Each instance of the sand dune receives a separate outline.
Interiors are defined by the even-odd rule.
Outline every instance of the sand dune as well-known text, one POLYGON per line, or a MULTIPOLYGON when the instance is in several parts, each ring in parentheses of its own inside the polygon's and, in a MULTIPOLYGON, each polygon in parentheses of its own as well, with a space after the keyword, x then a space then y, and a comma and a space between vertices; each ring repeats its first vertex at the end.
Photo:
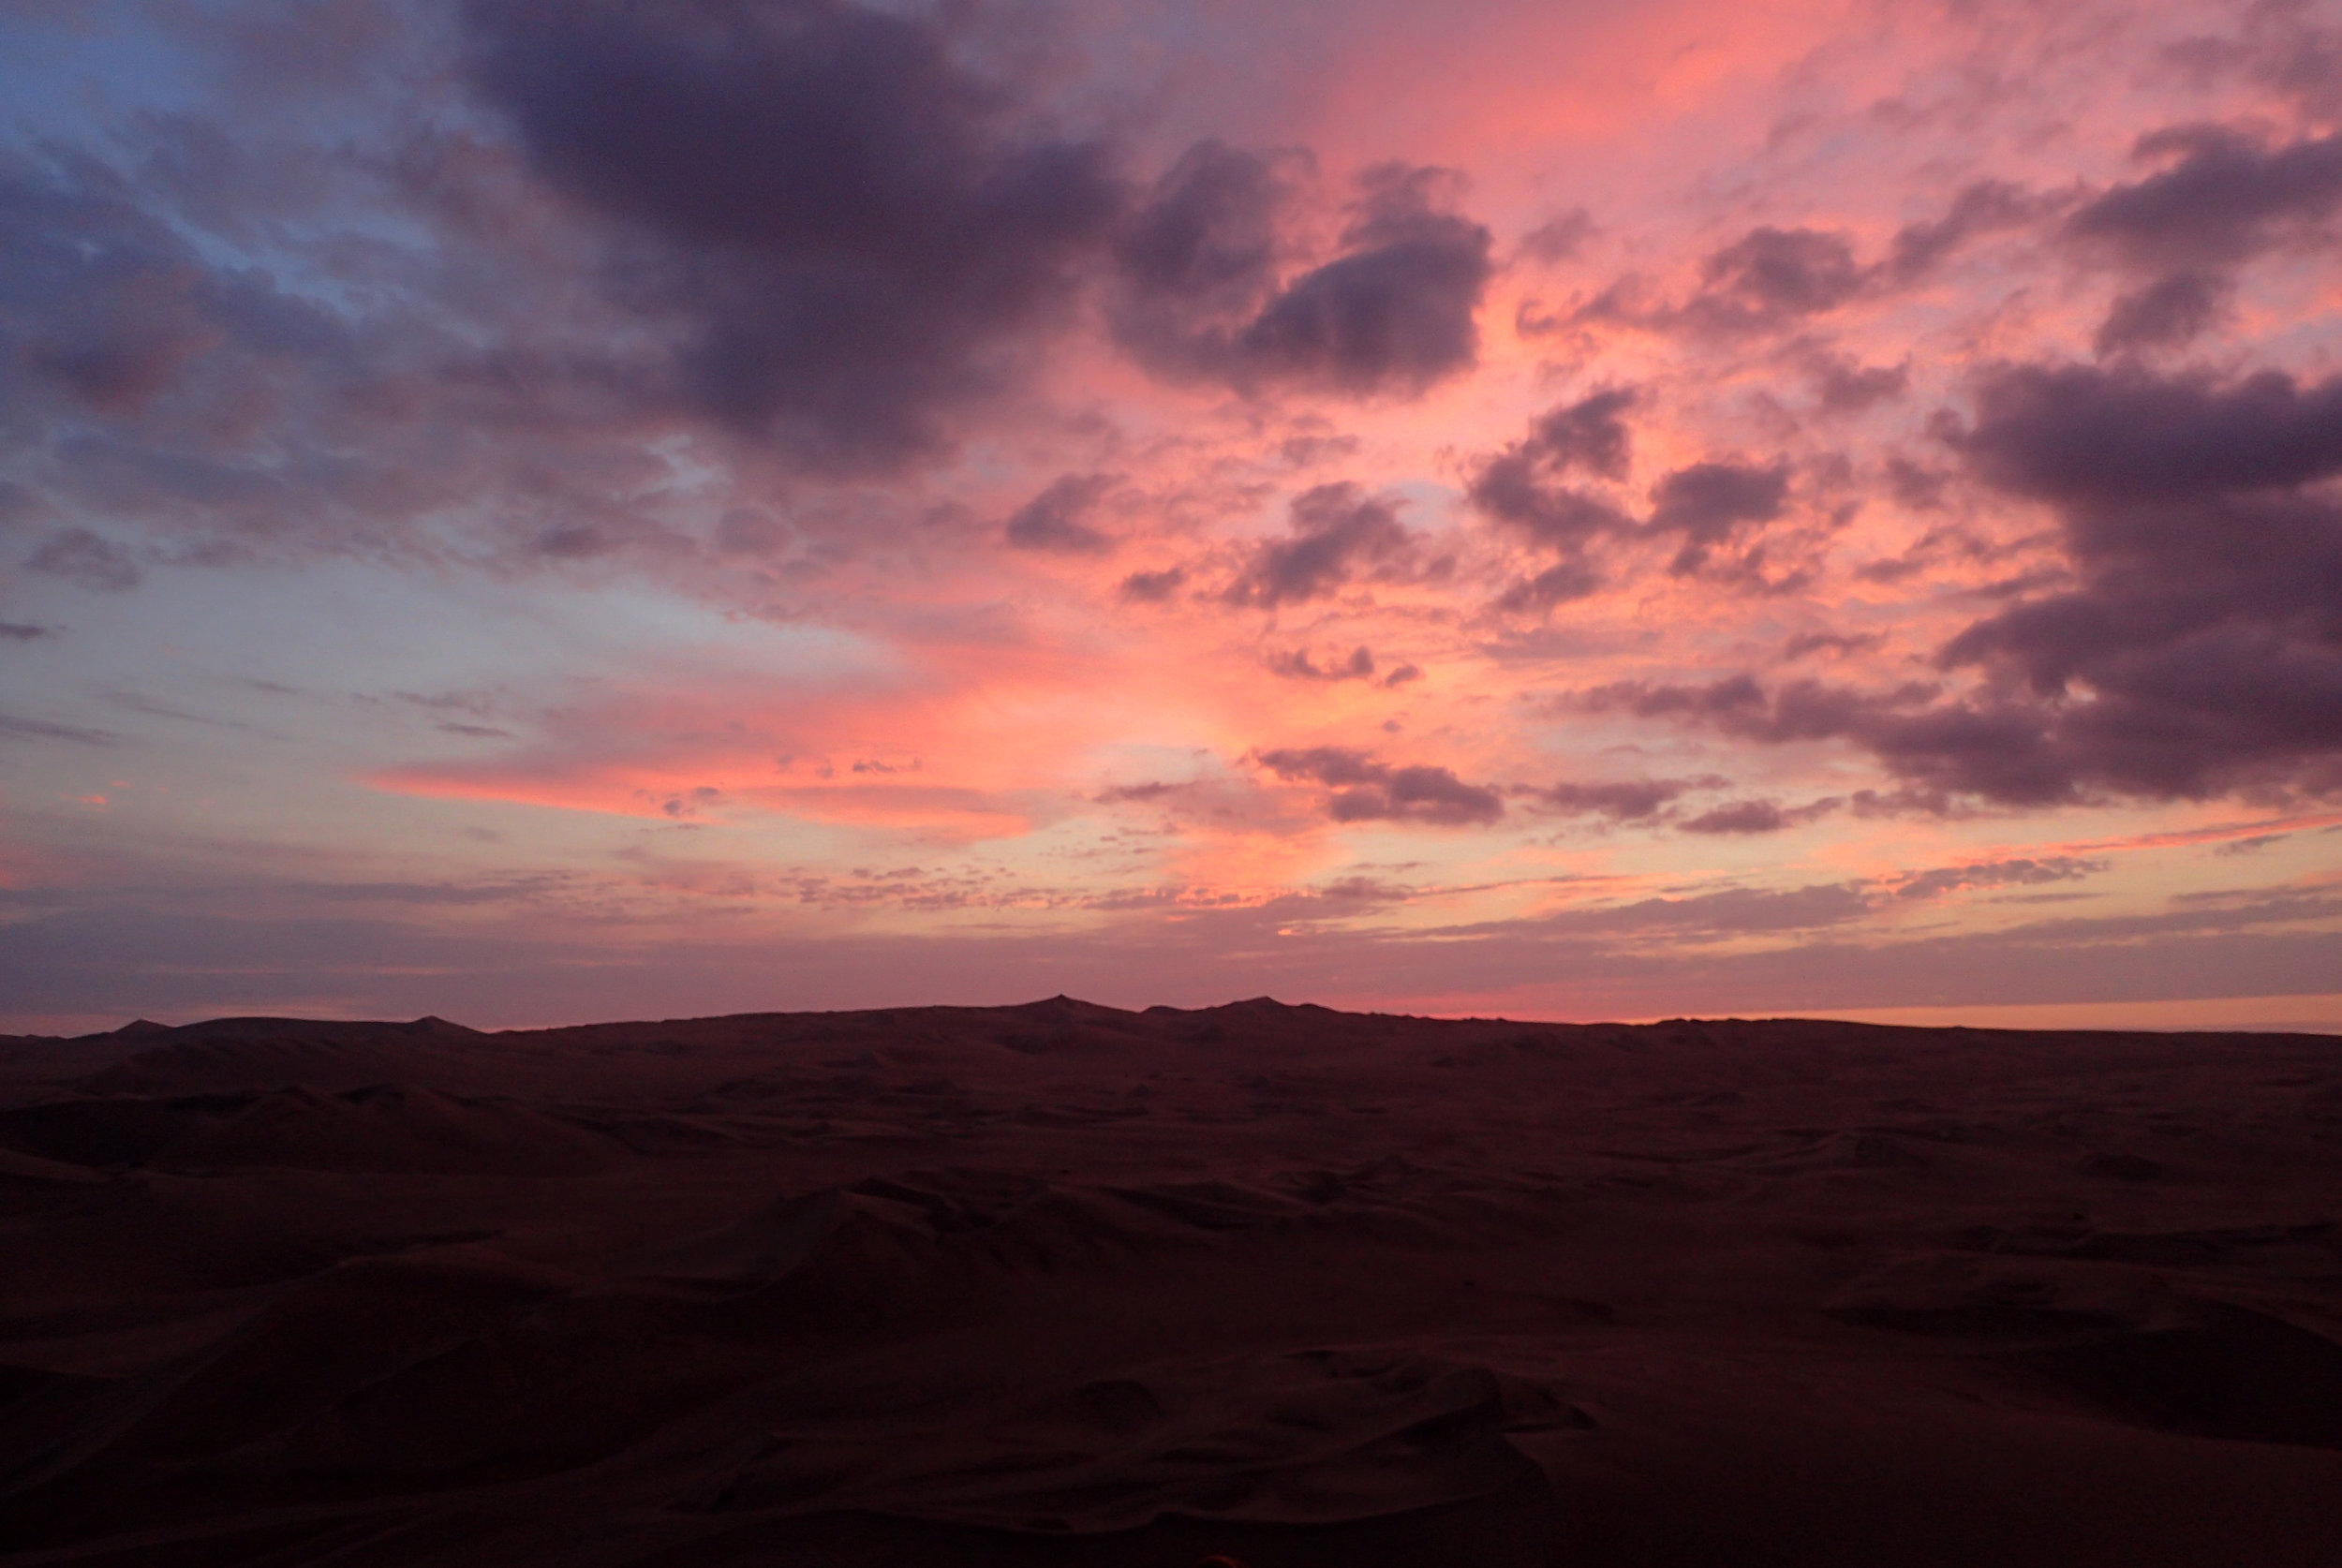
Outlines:
POLYGON ((721 1018, 486 1035, 436 1020, 380 1025, 242 1019, 0 1049, 0 1564, 1294 1564, 2342 1563, 2342 1042, 2321 1037, 1930 1032, 1786 1021, 1584 1028, 1358 1016, 1269 1002, 1131 1013, 1060 998, 1018 1008, 721 1018))

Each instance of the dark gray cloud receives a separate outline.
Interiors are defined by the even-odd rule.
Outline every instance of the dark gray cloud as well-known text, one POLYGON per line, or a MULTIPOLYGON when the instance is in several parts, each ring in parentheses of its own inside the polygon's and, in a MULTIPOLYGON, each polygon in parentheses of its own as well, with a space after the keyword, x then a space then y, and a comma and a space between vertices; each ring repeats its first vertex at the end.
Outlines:
POLYGON ((1238 339, 1245 364, 1267 375, 1356 394, 1417 391, 1476 362, 1476 309, 1492 270, 1488 229, 1440 207, 1440 196, 1450 181, 1445 171, 1392 164, 1367 170, 1355 219, 1342 234, 1343 255, 1289 282, 1238 339))
POLYGON ((2057 197, 2045 197, 2004 182, 1987 180, 1962 188, 1941 217, 1908 224, 1896 232, 1886 254, 1870 263, 1859 259, 1851 235, 1837 230, 1766 225, 1750 229, 1703 259, 1697 289, 1680 305, 1638 309, 1634 279, 1623 279, 1579 312, 1580 318, 1618 318, 1647 327, 1727 338, 1783 332, 1863 299, 1889 296, 1914 287, 1981 236, 2032 224, 2063 204, 2057 197))
POLYGON ((1931 510, 1943 509, 1949 478, 1946 471, 1927 466, 1904 455, 1894 455, 1884 465, 1888 492, 1902 504, 1916 510, 1931 510))
POLYGON ((44 639, 56 635, 55 629, 34 624, 0 622, 0 639, 14 641, 29 641, 44 639))
POLYGON ((1578 207, 1555 216, 1522 235, 1518 245, 1519 257, 1538 264, 1554 265, 1575 258, 1589 241, 1601 231, 1585 208, 1578 207))
POLYGON ((2158 377, 2141 370, 2064 365, 2011 367, 1987 378, 1979 388, 1978 421, 1958 444, 1983 479, 2000 488, 2097 513, 2122 508, 2291 490, 2342 470, 2342 377, 2303 390, 2290 377, 2269 371, 2224 386, 2201 376, 2158 377))
POLYGON ((2055 714, 2040 703, 2009 698, 1942 703, 1938 686, 1919 682, 1887 692, 1863 691, 1810 679, 1790 682, 1769 693, 1752 676, 1740 674, 1703 684, 1620 682, 1577 694, 1572 705, 1593 712, 1624 711, 1641 717, 1706 724, 1741 738, 1774 745, 1845 738, 1871 751, 1908 787, 1911 803, 1949 810, 1961 797, 1979 797, 2009 805, 2055 805, 2079 798, 2082 784, 2074 762, 2055 742, 2055 714))
POLYGON ((1792 636, 1784 645, 1782 657, 1784 661, 1792 662, 1817 653, 1839 657, 1863 652, 1879 645, 1886 640, 1881 633, 1850 634, 1818 631, 1792 636))
POLYGON ((1979 388, 1977 422, 1955 444, 1988 485, 2054 505, 2070 572, 2063 590, 2023 599, 1959 632, 1936 655, 1943 670, 1977 669, 1985 679, 1972 696, 1948 701, 1930 684, 1873 692, 1801 679, 1768 692, 1747 674, 1693 686, 1625 683, 1580 695, 1587 705, 1700 721, 1765 743, 1847 738, 1874 752, 1920 799, 2048 806, 2103 791, 2154 798, 2202 798, 2256 782, 2332 791, 2342 778, 2342 510, 2322 482, 2342 471, 2342 377, 2305 387, 2273 372, 2232 382, 2078 366, 2027 366, 1998 371, 1979 388))
POLYGON ((30 739, 58 739, 96 747, 111 747, 119 744, 121 737, 111 732, 21 717, 0 712, 0 732, 30 739))
POLYGON ((1596 592, 1603 577, 1584 553, 1597 538, 1632 531, 1633 520, 1612 503, 1570 482, 1579 474, 1611 481, 1624 480, 1631 461, 1631 432, 1623 417, 1638 399, 1632 388, 1611 388, 1553 409, 1534 422, 1527 436, 1480 465, 1468 484, 1467 498, 1483 515, 1562 556, 1555 564, 1507 589, 1497 603, 1504 611, 1541 610, 1596 592))
POLYGON ((1225 374, 1232 339, 1256 314, 1274 288, 1280 249, 1279 218, 1297 181, 1308 172, 1305 160, 1242 150, 1208 139, 1193 146, 1162 175, 1116 236, 1112 251, 1123 288, 1111 305, 1111 322, 1119 339, 1143 360, 1170 374, 1190 376, 1225 374))
POLYGON ((1267 662, 1271 673, 1285 678, 1322 682, 1373 678, 1377 667, 1370 649, 1359 644, 1345 658, 1321 666, 1312 661, 1306 647, 1270 656, 1267 662))
POLYGON ((1472 481, 1468 496, 1483 513, 1515 527, 1540 543, 1571 547, 1598 532, 1625 525, 1616 510, 1561 485, 1562 480, 1579 472, 1612 481, 1624 480, 1631 461, 1631 432, 1623 417, 1638 397, 1632 388, 1613 388, 1555 408, 1534 422, 1527 436, 1483 464, 1472 481))
POLYGON ((2172 126, 2141 139, 2134 153, 2142 160, 2165 159, 2166 167, 2138 182, 2115 186, 2069 214, 2063 232, 2073 247, 2154 277, 2146 286, 2118 297, 2097 335, 2100 354, 2184 346, 2216 322, 2233 287, 2234 270, 2267 250, 2334 244, 2334 218, 2342 209, 2342 134, 2272 146, 2257 132, 2215 125, 2172 126))
POLYGON ((1338 747, 1322 747, 1299 749, 1282 748, 1257 753, 1257 761, 1283 780, 1313 780, 1328 789, 1324 809, 1338 822, 1388 820, 1441 826, 1480 825, 1494 822, 1504 815, 1503 796, 1496 789, 1465 783, 1447 768, 1427 765, 1391 766, 1364 752, 1338 747))
POLYGON ((1977 665, 2023 684, 2042 707, 2050 736, 2076 777, 2142 793, 2201 797, 2252 776, 2283 776, 2342 750, 2342 508, 2319 482, 2342 471, 2342 377, 2305 388, 2270 372, 2233 382, 2066 367, 2008 370, 1982 388, 1977 423, 1961 446, 1989 482, 2057 503, 2067 552, 2080 581, 2071 591, 2019 604, 1964 631, 1941 652, 1945 666, 1977 665))
POLYGON ((1057 480, 1009 517, 1002 531, 1009 545, 1019 549, 1065 554, 1101 554, 1113 548, 1113 539, 1085 522, 1119 481, 1119 476, 1100 474, 1067 474, 1057 480))
POLYGON ((1827 413, 1844 415, 1857 414, 1902 395, 1908 389, 1909 364, 1866 366, 1831 356, 1816 363, 1814 377, 1820 408, 1827 413))
POLYGON ((1187 574, 1183 568, 1173 567, 1162 570, 1135 571, 1124 578, 1119 586, 1119 595, 1125 601, 1138 603, 1163 603, 1171 599, 1187 581, 1187 574))
POLYGON ((139 585, 142 573, 125 548, 88 529, 76 527, 60 530, 45 540, 24 563, 29 570, 66 580, 96 592, 123 592, 139 585))
POLYGON ((1747 525, 1770 522, 1781 516, 1787 495, 1788 468, 1785 461, 1762 467, 1740 463, 1712 461, 1692 465, 1666 475, 1653 491, 1653 510, 1647 526, 1654 532, 1682 534, 1683 540, 1668 570, 1678 576, 1697 573, 1716 548, 1728 542, 1747 525))
POLYGON ((719 521, 716 538, 717 548, 728 555, 762 555, 770 554, 783 547, 789 541, 790 532, 778 520, 761 509, 734 507, 726 510, 719 521))
POLYGON ((1871 273, 1857 261, 1850 240, 1844 234, 1801 228, 1786 229, 1768 226, 1756 229, 1709 257, 1701 267, 1701 290, 1680 311, 1681 319, 1697 330, 1722 333, 1744 333, 1773 330, 1811 316, 1830 311, 1856 297, 1869 286, 1871 273))
POLYGON ((1762 710, 1768 699, 1753 677, 1742 674, 1701 685, 1622 681, 1575 693, 1564 702, 1572 710, 1594 713, 1628 712, 1638 717, 1686 717, 1735 721, 1752 709, 1762 710))
POLYGON ((1906 225, 1894 235, 1888 257, 1876 266, 1877 280, 1894 288, 1916 284, 1978 237, 2027 225, 2057 206, 2056 198, 2044 198, 2006 182, 1986 179, 1963 187, 1942 217, 1906 225))
POLYGON ((2228 279, 2213 274, 2185 271, 2167 274, 2142 288, 2118 296, 2094 337, 2094 347, 2100 356, 2186 346, 2216 323, 2223 314, 2233 287, 2228 279))
MULTIPOLYGON (((503 254, 436 210, 413 207, 365 152, 275 146, 258 133, 222 148, 222 127, 149 116, 116 126, 105 147, 116 163, 54 144, 0 156, 0 432, 22 484, 7 490, 23 510, 101 519, 123 549, 130 527, 147 536, 141 562, 217 566, 321 555, 436 555, 447 540, 416 538, 408 522, 452 504, 478 517, 489 551, 528 555, 570 541, 600 549, 654 532, 614 496, 639 481, 645 460, 622 436, 640 430, 654 382, 615 346, 553 354, 525 342, 571 283, 526 256, 503 254), (208 160, 200 212, 181 203, 188 158, 208 160), (185 157, 157 170, 175 138, 185 157), (310 182, 280 196, 273 180, 310 182), (222 259, 259 253, 268 267, 222 259)), ((69 538, 50 559, 92 580, 124 574, 69 538)), ((620 322, 602 344, 629 339, 620 322)))
POLYGON ((80 424, 135 424, 180 393, 196 388, 214 397, 252 394, 254 380, 284 362, 344 366, 351 346, 348 326, 323 306, 279 291, 259 269, 215 268, 129 178, 85 152, 48 145, 37 155, 0 152, 0 401, 12 423, 41 408, 80 424))
POLYGON ((938 21, 831 0, 482 0, 467 7, 479 87, 512 122, 539 175, 617 229, 609 292, 652 323, 682 322, 674 390, 700 410, 778 441, 804 461, 849 468, 883 467, 942 447, 954 409, 994 388, 1015 341, 1057 319, 1074 294, 1077 264, 1107 240, 1123 200, 1102 144, 1039 132, 1018 123, 1010 95, 970 70, 938 21))
POLYGON ((1574 556, 1507 586, 1495 601, 1495 608, 1505 613, 1545 613, 1563 603, 1592 596, 1603 586, 1603 577, 1590 563, 1574 556))
POLYGON ((1673 898, 1658 897, 1624 904, 1574 908, 1530 921, 1506 923, 1517 933, 1533 928, 1553 933, 1597 933, 1625 936, 1639 932, 1667 932, 1693 938, 1747 935, 1818 929, 1859 920, 1873 912, 1874 906, 1860 884, 1832 883, 1779 891, 1739 887, 1673 898))
POLYGON ((14 158, 0 166, 0 329, 10 350, 0 365, 17 402, 26 382, 65 396, 85 412, 117 416, 135 413, 157 397, 218 336, 208 272, 195 264, 186 245, 139 207, 120 179, 91 158, 71 155, 62 168, 42 169, 14 158))
POLYGON ((2291 834, 2278 833, 2254 836, 2221 844, 2213 851, 2216 855, 2226 857, 2254 854, 2260 850, 2290 837, 2291 834))
POLYGON ((1291 188, 1293 158, 1233 148, 1215 139, 1195 143, 1158 179, 1145 202, 1131 216, 1114 242, 1114 257, 1140 297, 1223 303, 1238 312, 1250 312, 1271 287, 1278 252, 1278 217, 1291 188))
POLYGON ((1622 531, 1632 525, 1623 512, 1606 501, 1569 487, 1541 481, 1543 474, 1564 472, 1565 465, 1549 463, 1533 441, 1519 444, 1483 467, 1471 485, 1470 498, 1485 514, 1515 527, 1537 542, 1565 549, 1578 547, 1601 533, 1622 531))
POLYGON ((1355 483, 1340 482, 1313 487, 1291 502, 1289 536, 1259 545, 1249 566, 1223 596, 1228 602, 1271 608, 1331 595, 1371 570, 1395 570, 1411 550, 1411 537, 1397 519, 1394 502, 1364 495, 1355 483))
POLYGON ((504 874, 468 882, 404 882, 400 881, 299 882, 289 884, 288 891, 330 903, 375 903, 394 906, 478 906, 524 902, 577 890, 584 880, 567 872, 540 871, 504 874))
POLYGON ((2288 0, 2248 6, 2217 34, 2199 35, 2173 41, 2162 50, 2162 61, 2201 89, 2237 77, 2290 99, 2311 116, 2330 122, 2342 112, 2342 29, 2315 7, 2288 0))
POLYGON ((1479 465, 1467 488, 1467 498, 1485 517, 1561 556, 1554 565, 1508 588, 1496 603, 1503 610, 1539 610, 1593 593, 1603 578, 1587 553, 1599 540, 1637 534, 1673 535, 1682 539, 1669 570, 1681 576, 1700 571, 1715 550, 1740 536, 1748 525, 1773 522, 1785 510, 1790 471, 1786 462, 1760 466, 1723 459, 1695 464, 1665 475, 1652 490, 1653 514, 1640 525, 1610 499, 1583 488, 1579 478, 1623 481, 1631 464, 1631 432, 1624 419, 1638 398, 1632 388, 1616 387, 1558 407, 1534 422, 1527 436, 1479 465))
POLYGON ((2109 868, 2111 862, 2054 854, 2037 858, 2015 858, 1913 873, 1894 884, 1894 896, 1904 899, 1921 899, 1959 891, 2016 885, 2026 886, 2078 880, 2109 868))
POLYGON ((1144 360, 1172 374, 1219 377, 1242 387, 1292 384, 1355 396, 1414 393, 1477 362, 1476 311, 1492 270, 1490 231, 1451 210, 1458 179, 1449 171, 1388 163, 1365 170, 1335 258, 1276 284, 1277 216, 1290 185, 1271 159, 1207 142, 1192 150, 1166 174, 1127 226, 1116 248, 1125 289, 1112 315, 1119 337, 1144 360))
POLYGON ((1691 790, 1720 787, 1726 780, 1712 777, 1696 779, 1649 779, 1590 783, 1566 781, 1529 791, 1533 799, 1548 808, 1570 815, 1598 815, 1615 821, 1637 821, 1653 819, 1673 801, 1691 790))
POLYGON ((2107 248, 2133 265, 2158 269, 2216 267, 2236 263, 2279 244, 2322 241, 2329 222, 2342 207, 2342 134, 2274 146, 2254 134, 2219 125, 2195 125, 2166 128, 2141 139, 2134 152, 2142 159, 2170 159, 2169 166, 2138 182, 2114 187, 2072 213, 2065 226, 2069 240, 2107 248))
POLYGON ((1800 806, 1785 806, 1773 800, 1755 799, 1725 804, 1679 823, 1682 831, 1702 835, 1733 836, 1761 835, 1778 832, 1816 820, 1831 813, 1845 804, 1841 798, 1830 797, 1800 806))
POLYGON ((1168 781, 1153 780, 1132 785, 1111 786, 1090 798, 1099 804, 1147 804, 1196 789, 1195 781, 1168 781))

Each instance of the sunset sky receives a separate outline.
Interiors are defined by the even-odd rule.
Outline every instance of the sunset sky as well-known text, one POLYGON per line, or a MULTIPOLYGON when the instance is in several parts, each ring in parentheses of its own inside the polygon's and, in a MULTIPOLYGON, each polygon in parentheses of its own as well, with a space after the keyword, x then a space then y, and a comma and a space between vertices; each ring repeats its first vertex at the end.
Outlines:
POLYGON ((241 1013, 450 1017, 479 1026, 1045 997, 1189 1006, 1264 994, 1343 1007, 1577 1019, 1791 1013, 1964 1023, 2342 1026, 2342 4, 1665 0, 12 0, 0 30, 0 1029, 71 1031, 241 1013))

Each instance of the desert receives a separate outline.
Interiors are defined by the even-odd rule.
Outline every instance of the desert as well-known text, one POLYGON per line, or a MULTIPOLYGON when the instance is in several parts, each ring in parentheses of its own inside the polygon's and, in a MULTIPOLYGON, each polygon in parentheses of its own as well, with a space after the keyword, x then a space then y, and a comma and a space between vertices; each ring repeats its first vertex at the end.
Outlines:
POLYGON ((2342 1547, 2342 1040, 2310 1035, 1934 1030, 1789 1019, 1578 1026, 1347 1013, 1267 1000, 1129 1013, 1060 997, 1019 1007, 754 1015, 483 1034, 452 1024, 245 1019, 0 1042, 0 1563, 33 1565, 941 1564, 1191 1568, 1217 1553, 1255 1568, 1733 1564, 2332 1564, 2342 1547))
POLYGON ((2342 0, 0 0, 0 1568, 2342 1568, 2342 0))

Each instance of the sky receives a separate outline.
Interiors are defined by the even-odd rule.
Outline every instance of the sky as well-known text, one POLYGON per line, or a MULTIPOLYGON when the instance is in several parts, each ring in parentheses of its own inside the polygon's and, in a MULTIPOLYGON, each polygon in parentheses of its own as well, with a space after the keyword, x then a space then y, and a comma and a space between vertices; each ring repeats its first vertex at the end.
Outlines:
POLYGON ((2055 0, 14 0, 0 10, 0 1030, 67 1032, 237 1013, 453 1018, 478 1027, 1075 996, 1133 1008, 1269 996, 1354 1009, 1566 1019, 1800 1013, 1981 1025, 2342 1028, 2342 2, 2055 0))

